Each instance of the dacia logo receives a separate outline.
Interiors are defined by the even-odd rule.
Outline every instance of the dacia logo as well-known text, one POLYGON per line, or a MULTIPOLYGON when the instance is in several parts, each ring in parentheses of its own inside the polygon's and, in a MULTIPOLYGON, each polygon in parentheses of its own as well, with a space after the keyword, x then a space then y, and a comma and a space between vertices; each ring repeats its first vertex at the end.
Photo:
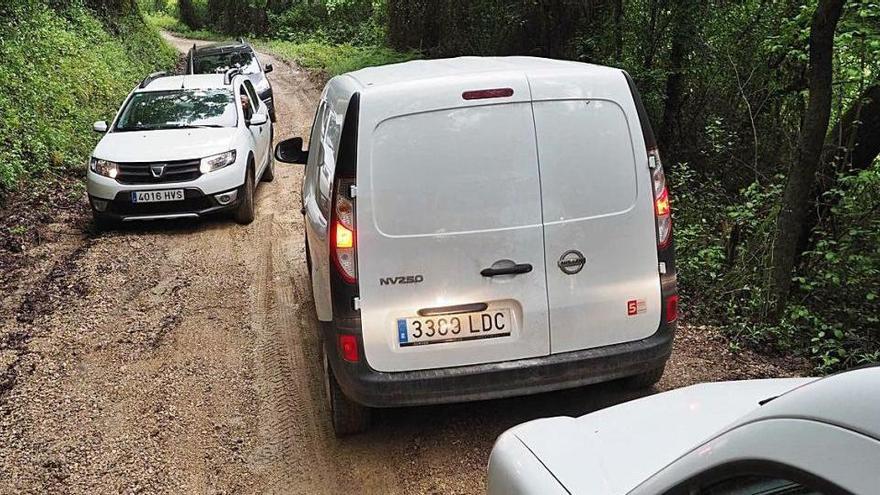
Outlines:
POLYGON ((380 285, 384 286, 389 285, 410 284, 414 284, 423 282, 424 278, 422 275, 409 275, 407 276, 386 277, 380 278, 380 285))

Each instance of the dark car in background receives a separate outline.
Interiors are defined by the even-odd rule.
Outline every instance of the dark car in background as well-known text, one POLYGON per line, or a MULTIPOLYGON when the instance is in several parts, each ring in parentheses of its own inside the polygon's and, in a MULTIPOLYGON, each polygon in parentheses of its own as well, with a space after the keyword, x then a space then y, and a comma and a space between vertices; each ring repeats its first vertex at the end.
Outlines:
POLYGON ((243 74, 250 80, 257 92, 259 97, 267 106, 272 123, 276 121, 276 115, 272 87, 266 75, 274 70, 272 64, 261 65, 253 47, 242 38, 237 41, 222 42, 198 46, 194 44, 187 54, 186 69, 187 74, 207 74, 221 72, 233 68, 239 68, 243 74))

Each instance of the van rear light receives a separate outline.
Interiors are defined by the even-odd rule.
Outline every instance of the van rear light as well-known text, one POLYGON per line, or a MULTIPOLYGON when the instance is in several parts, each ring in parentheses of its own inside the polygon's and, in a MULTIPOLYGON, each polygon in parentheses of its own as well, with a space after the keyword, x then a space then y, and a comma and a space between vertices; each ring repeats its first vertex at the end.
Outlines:
POLYGON ((648 151, 649 165, 652 171, 652 175, 655 213, 657 228, 658 247, 661 249, 668 247, 672 237, 672 222, 670 200, 669 194, 663 169, 658 150, 654 149, 648 151))
POLYGON ((462 94, 463 99, 470 100, 487 99, 509 97, 513 96, 514 92, 513 88, 493 88, 495 89, 490 89, 467 91, 462 94))
POLYGON ((355 363, 359 361, 359 355, 356 336, 347 334, 342 334, 338 336, 339 344, 339 350, 342 358, 347 361, 355 363))
POLYGON ((331 239, 332 257, 342 278, 348 283, 357 283, 356 251, 356 235, 354 215, 354 203, 350 191, 354 181, 350 179, 337 179, 334 193, 333 220, 333 227, 331 231, 331 239))
POLYGON ((677 320, 678 316, 678 297, 677 293, 667 297, 665 303, 666 315, 666 319, 667 323, 671 323, 677 320))

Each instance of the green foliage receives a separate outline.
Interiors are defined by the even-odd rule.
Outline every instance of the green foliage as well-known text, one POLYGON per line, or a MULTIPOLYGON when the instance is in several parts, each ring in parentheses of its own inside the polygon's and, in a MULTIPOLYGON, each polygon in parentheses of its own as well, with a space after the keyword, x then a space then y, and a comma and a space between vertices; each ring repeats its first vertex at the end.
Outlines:
POLYGON ((288 8, 279 12, 268 11, 269 32, 273 38, 289 41, 301 42, 314 41, 326 44, 381 45, 385 42, 385 34, 384 1, 370 0, 326 0, 311 3, 303 2, 295 3, 288 8))
POLYGON ((259 43, 262 47, 283 57, 291 59, 304 68, 325 72, 328 76, 333 76, 365 67, 401 62, 417 58, 417 53, 402 53, 388 48, 372 46, 331 45, 314 42, 295 43, 287 41, 272 40, 259 43))
POLYGON ((210 30, 202 29, 196 30, 190 28, 177 18, 166 13, 155 13, 151 14, 145 14, 146 21, 153 26, 158 29, 169 31, 180 37, 192 39, 219 41, 229 39, 229 36, 220 34, 210 30))
POLYGON ((3 116, 0 126, 0 140, 4 145, 0 150, 0 192, 12 189, 21 179, 44 173, 58 174, 66 170, 80 171, 97 139, 91 128, 92 121, 112 118, 116 109, 137 80, 158 67, 170 67, 176 59, 175 53, 161 41, 155 30, 146 26, 140 17, 135 15, 99 20, 94 13, 78 3, 55 10, 40 1, 33 0, 12 7, 11 16, 0 27, 0 111, 3 116))

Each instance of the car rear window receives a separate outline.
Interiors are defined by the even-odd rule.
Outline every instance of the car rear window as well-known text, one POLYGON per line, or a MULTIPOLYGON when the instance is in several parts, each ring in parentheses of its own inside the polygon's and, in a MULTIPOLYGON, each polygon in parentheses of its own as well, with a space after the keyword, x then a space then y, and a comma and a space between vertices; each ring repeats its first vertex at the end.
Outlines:
POLYGON ((199 55, 193 58, 193 71, 197 74, 206 74, 220 72, 236 67, 240 68, 244 75, 254 74, 260 72, 260 68, 257 59, 253 52, 246 50, 221 53, 199 55))
POLYGON ((235 127, 237 123, 237 115, 232 91, 227 89, 191 89, 188 90, 152 91, 135 93, 128 102, 115 126, 116 132, 200 127, 235 127))

